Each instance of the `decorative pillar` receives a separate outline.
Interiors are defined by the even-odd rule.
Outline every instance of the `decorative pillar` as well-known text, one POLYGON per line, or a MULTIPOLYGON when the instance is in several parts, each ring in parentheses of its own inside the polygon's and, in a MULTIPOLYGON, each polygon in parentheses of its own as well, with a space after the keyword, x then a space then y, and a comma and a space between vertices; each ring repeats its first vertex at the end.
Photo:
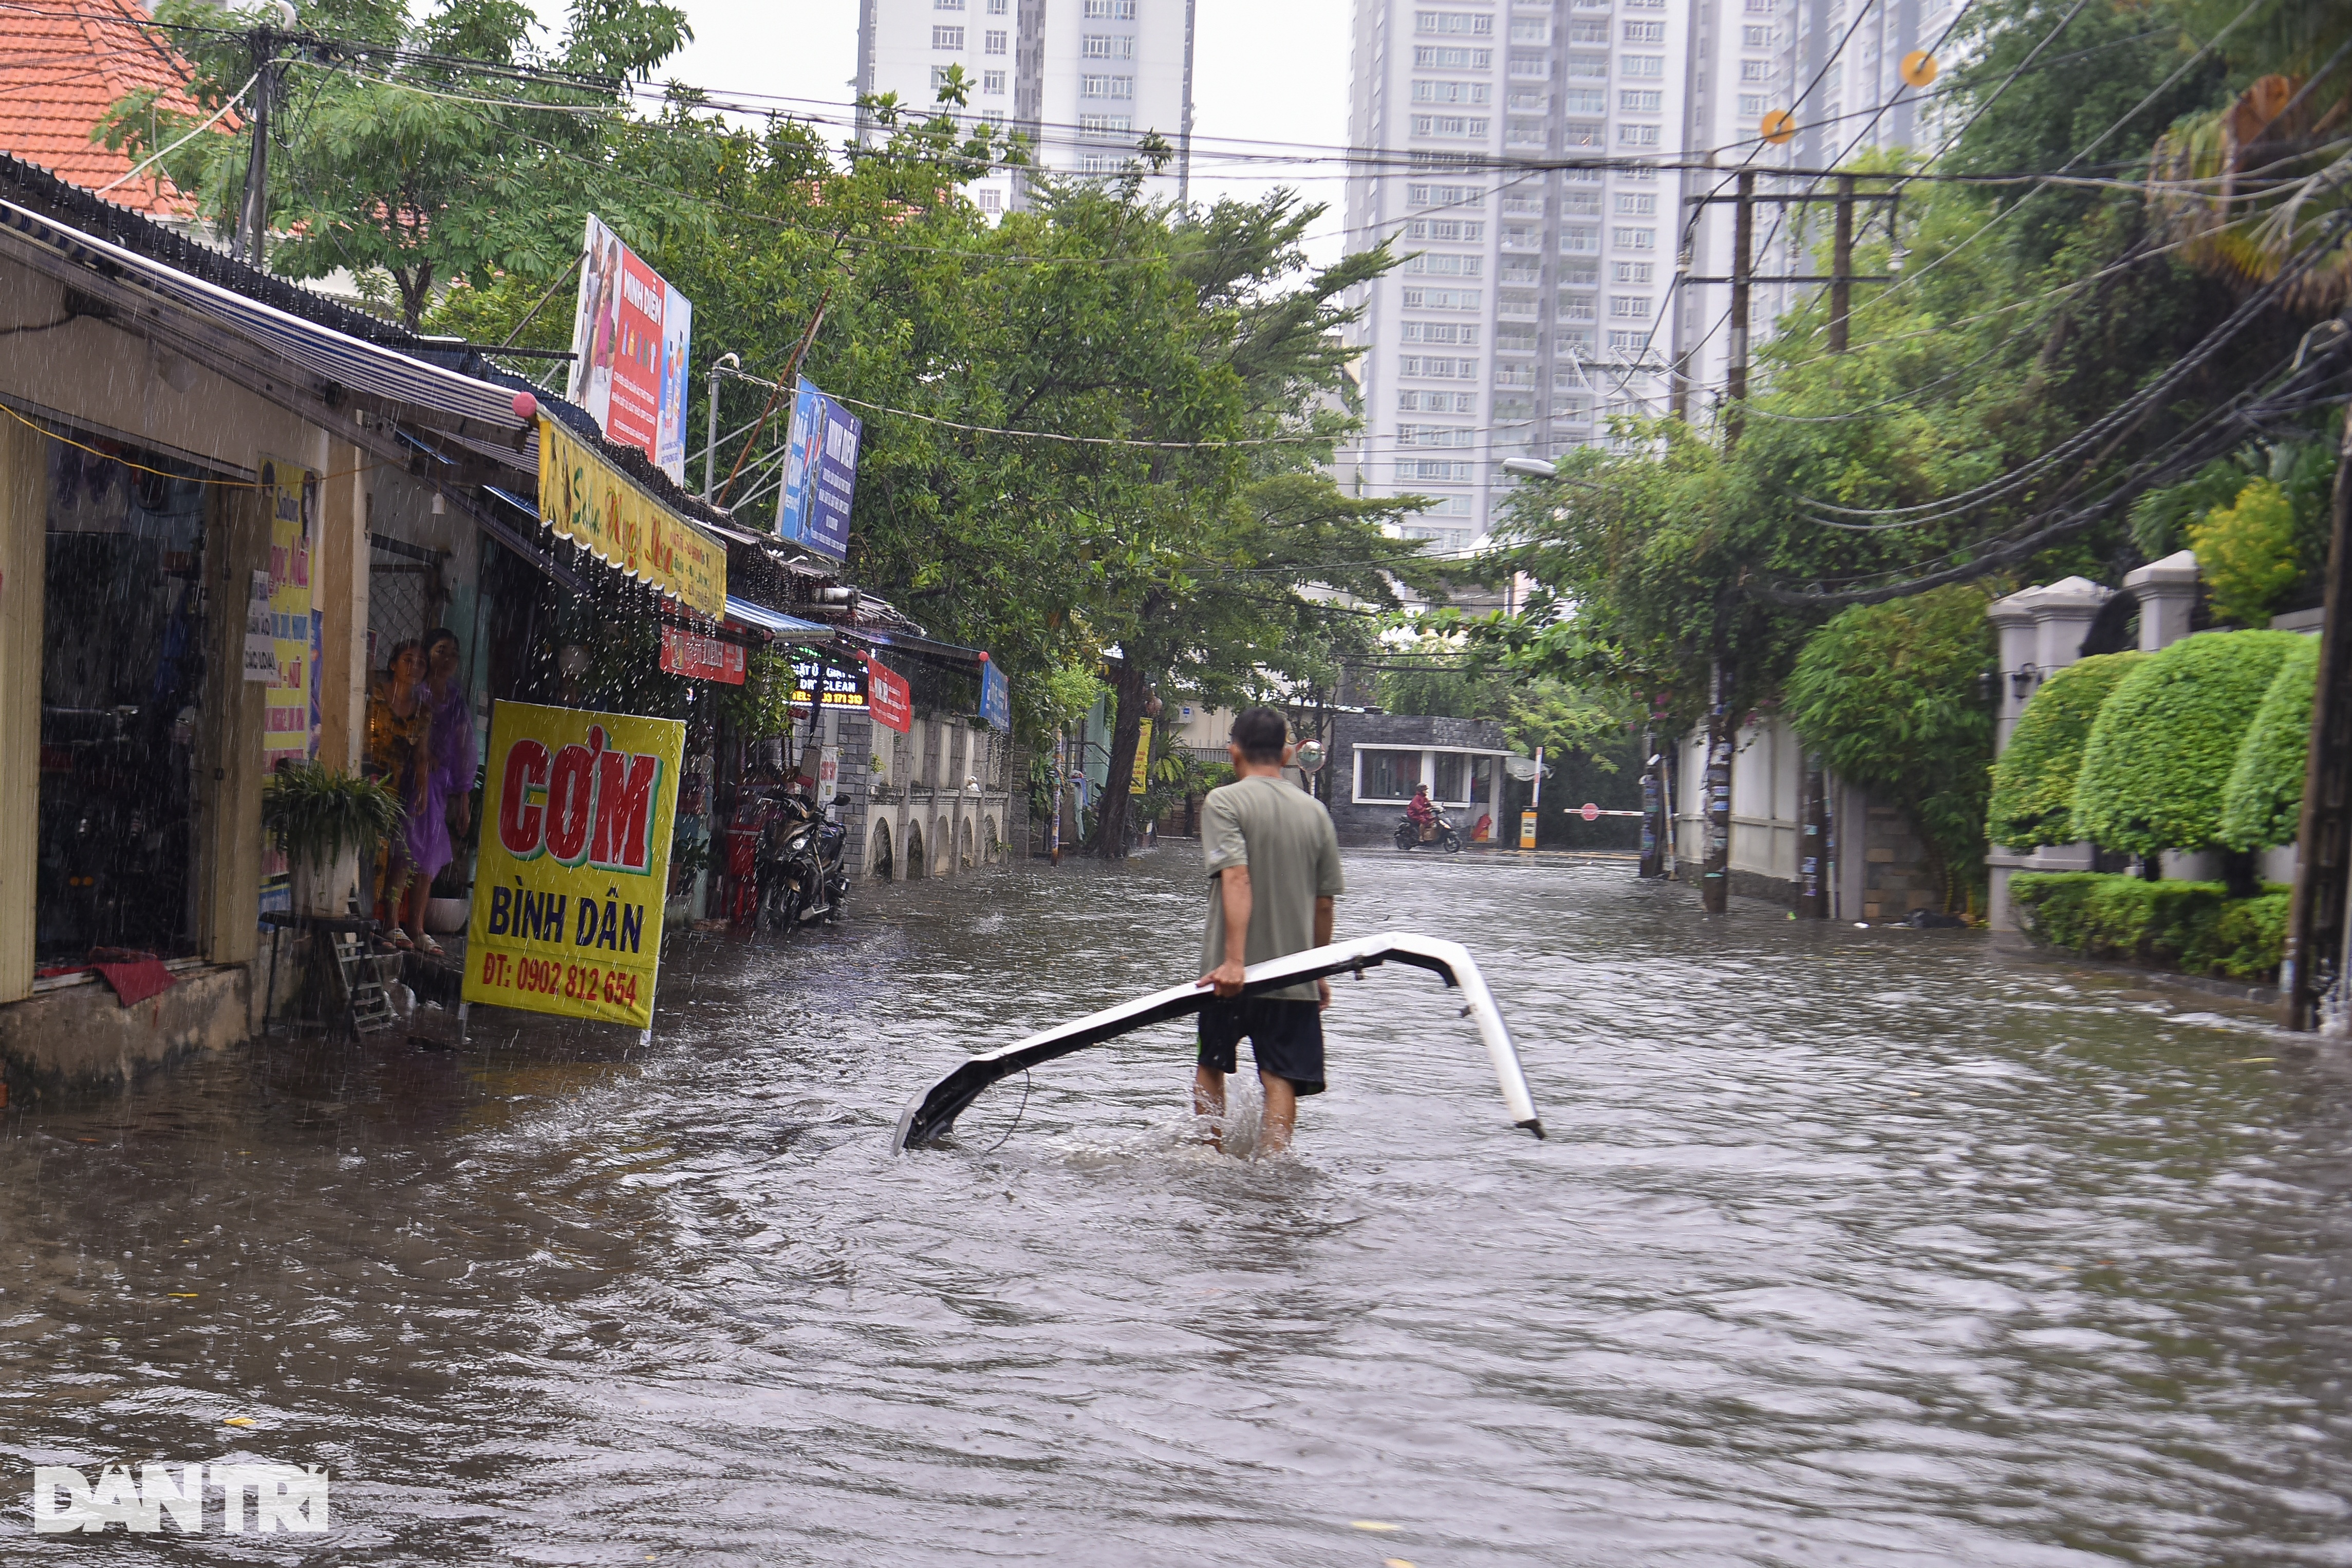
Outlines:
POLYGON ((2193 551, 2184 549, 2161 560, 2130 572, 2124 579, 2125 587, 2136 594, 2140 605, 2140 651, 2154 653, 2189 636, 2192 615, 2200 590, 2199 563, 2193 551))
MULTIPOLYGON (((1989 612, 2000 631, 2001 649, 1996 751, 2004 750, 2032 692, 2053 673, 2079 660, 2083 640, 2113 591, 2076 575, 2020 593, 1996 603, 1989 612)), ((2092 869, 2095 849, 2087 843, 2042 847, 2029 854, 1995 845, 1989 854, 1989 923, 1995 932, 2017 930, 2008 897, 2009 879, 2020 869, 2048 871, 2092 869)))

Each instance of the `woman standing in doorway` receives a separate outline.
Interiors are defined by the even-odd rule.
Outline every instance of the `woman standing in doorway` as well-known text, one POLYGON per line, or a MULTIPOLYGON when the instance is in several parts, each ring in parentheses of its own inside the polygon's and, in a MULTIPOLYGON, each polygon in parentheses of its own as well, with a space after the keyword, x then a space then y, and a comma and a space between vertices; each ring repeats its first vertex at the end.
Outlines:
POLYGON ((470 827, 471 795, 477 767, 477 751, 470 701, 461 676, 457 635, 444 626, 428 633, 424 643, 425 668, 425 703, 430 713, 429 751, 420 804, 411 809, 405 837, 415 874, 407 902, 405 925, 415 945, 425 953, 437 954, 443 950, 425 929, 425 917, 434 879, 456 858, 452 832, 461 837, 470 827))
MULTIPOLYGON (((408 816, 411 833, 422 812, 431 760, 432 711, 425 679, 428 668, 421 643, 405 639, 393 649, 384 672, 371 693, 368 710, 368 761, 370 771, 398 796, 408 816)), ((405 951, 415 944, 398 923, 406 892, 415 871, 407 831, 387 839, 381 853, 379 917, 386 923, 393 944, 405 951)))

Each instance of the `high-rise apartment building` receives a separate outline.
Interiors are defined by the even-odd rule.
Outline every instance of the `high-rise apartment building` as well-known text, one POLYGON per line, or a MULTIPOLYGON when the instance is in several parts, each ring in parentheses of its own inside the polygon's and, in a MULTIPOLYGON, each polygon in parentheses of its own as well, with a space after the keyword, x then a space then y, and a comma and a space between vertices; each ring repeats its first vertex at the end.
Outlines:
MULTIPOLYGON (((1155 132, 1175 154, 1147 188, 1155 195, 1181 198, 1188 188, 1194 0, 861 0, 857 91, 862 95, 894 93, 909 110, 928 114, 950 67, 961 66, 971 89, 967 114, 1025 134, 1035 166, 1079 175, 1120 174, 1136 159, 1139 139, 1155 132)), ((982 210, 1000 211, 1023 205, 1025 186, 1017 171, 1003 170, 971 188, 982 210)))
MULTIPOLYGON (((1451 549, 1470 545, 1497 525, 1513 480, 1502 461, 1611 441, 1610 415, 1665 413, 1681 377, 1694 419, 1711 408, 1726 361, 1727 288, 1676 285, 1678 258, 1687 243, 1694 275, 1730 272, 1731 207, 1685 205, 1686 198, 1731 193, 1737 166, 1780 170, 1834 156, 1868 124, 1872 144, 1891 144, 1915 133, 1910 103, 1873 120, 1872 110, 1900 87, 1895 66, 1924 30, 1942 28, 1949 0, 1357 0, 1349 144, 1376 151, 1348 184, 1347 220, 1351 249, 1390 238, 1408 260, 1363 292, 1365 434, 1339 461, 1341 478, 1370 494, 1423 493, 1438 500, 1410 530, 1451 549), (1853 89, 1832 90, 1826 75, 1799 109, 1800 136, 1777 148, 1755 140, 1764 112, 1789 105, 1826 63, 1851 71, 1853 89), (1887 13, 1887 25, 1850 27, 1855 3, 1887 13)), ((1773 207, 1758 221, 1754 269, 1787 273, 1806 238, 1773 207)), ((1796 290, 1756 290, 1750 337, 1759 336, 1796 290)))

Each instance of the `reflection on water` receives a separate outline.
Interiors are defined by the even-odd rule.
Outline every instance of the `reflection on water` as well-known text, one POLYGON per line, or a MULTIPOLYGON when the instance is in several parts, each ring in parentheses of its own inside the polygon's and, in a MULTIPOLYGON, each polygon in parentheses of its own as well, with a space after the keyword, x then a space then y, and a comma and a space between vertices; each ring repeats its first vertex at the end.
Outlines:
POLYGON ((695 939, 673 947, 655 1046, 502 1020, 457 1055, 380 1045, 302 1061, 239 1054, 77 1114, 13 1115, 0 1146, 0 1335, 13 1349, 0 1562, 151 1563, 150 1542, 32 1535, 22 1504, 33 1463, 258 1458, 331 1467, 335 1527, 328 1539, 209 1535, 161 1549, 196 1562, 963 1563, 984 1558, 1090 1563, 2310 1563, 2352 1562, 2346 1388, 2347 1082, 2266 1027, 2085 973, 1994 957, 1973 933, 1802 929, 1758 908, 1703 925, 1682 889, 1636 887, 1618 869, 1351 857, 1342 934, 1401 925, 1468 942, 1512 1018, 1550 1142, 1512 1130, 1475 1036, 1429 976, 1402 970, 1338 985, 1331 1092, 1303 1106, 1297 1158, 1249 1165, 1189 1142, 1185 1031, 1156 1031, 1006 1082, 962 1119, 961 1152, 889 1158, 884 1138, 902 1102, 964 1053, 1190 973, 1202 902, 1189 857, 1173 848, 1122 872, 1029 870, 866 893, 857 923, 782 946, 695 939))

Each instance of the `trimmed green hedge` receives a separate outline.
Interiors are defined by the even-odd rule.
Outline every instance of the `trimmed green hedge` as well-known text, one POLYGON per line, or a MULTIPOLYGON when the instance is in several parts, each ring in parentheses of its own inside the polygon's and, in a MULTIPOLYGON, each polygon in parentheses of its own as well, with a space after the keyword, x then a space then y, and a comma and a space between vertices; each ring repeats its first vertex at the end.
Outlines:
POLYGON ((2101 709, 2085 746, 2084 768, 2074 795, 2073 821, 2076 832, 2105 847, 2146 856, 2166 849, 2201 849, 2220 842, 2223 797, 2242 741, 2283 662, 2303 637, 2289 632, 2249 630, 2197 634, 2143 660, 2125 676, 2101 709))
POLYGON ((2020 849, 2075 843, 2084 837, 2073 825, 2073 806, 2085 747, 2100 709, 2125 676, 2148 656, 2137 651, 2090 657, 2053 673, 2029 700, 2009 743, 1994 766, 1987 829, 1991 843, 2020 849))
POLYGON ((2224 795, 2221 841, 2235 849, 2254 850, 2294 842, 2299 831, 2319 648, 2319 637, 2304 635, 2284 660, 2243 738, 2224 795))
POLYGON ((2254 898, 2231 900, 2219 882, 2151 882, 2128 875, 2088 873, 2023 873, 2011 879, 2010 895, 2022 931, 2038 942, 2093 958, 2116 960, 2152 969, 2266 984, 2275 981, 2285 933, 2290 889, 2274 884, 2254 898))

